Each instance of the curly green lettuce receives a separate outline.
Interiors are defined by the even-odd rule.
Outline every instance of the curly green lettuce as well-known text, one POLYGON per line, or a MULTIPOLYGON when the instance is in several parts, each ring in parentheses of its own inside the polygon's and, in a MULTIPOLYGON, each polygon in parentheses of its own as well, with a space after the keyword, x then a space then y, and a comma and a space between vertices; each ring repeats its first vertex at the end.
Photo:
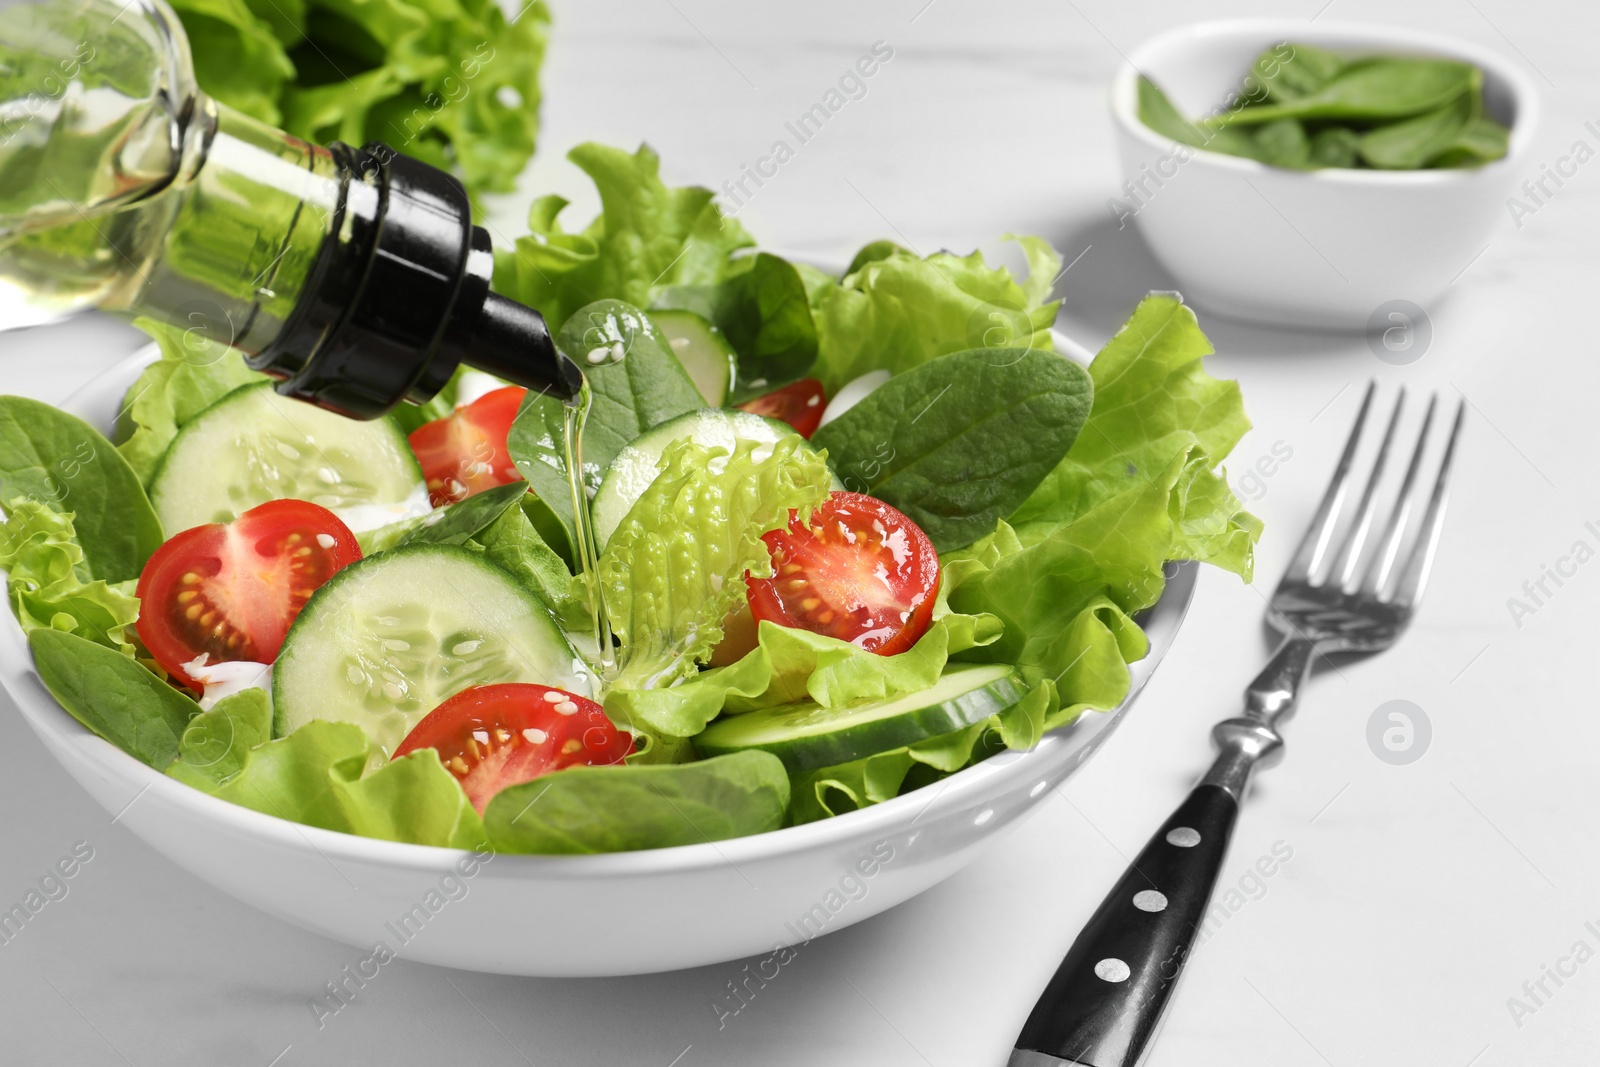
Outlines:
MULTIPOLYGON (((723 621, 745 598, 744 576, 771 577, 771 558, 760 535, 788 524, 792 511, 803 519, 828 496, 830 479, 823 456, 810 450, 796 434, 771 444, 740 440, 731 455, 724 449, 710 449, 686 439, 673 443, 662 455, 657 476, 610 537, 597 565, 597 582, 623 650, 619 673, 612 682, 613 692, 666 688, 692 675, 723 637, 723 621)), ((682 723, 645 716, 645 728, 681 738, 699 730, 703 722, 686 732, 682 723)))
POLYGON ((374 140, 441 168, 456 170, 472 194, 509 191, 535 149, 540 98, 538 77, 548 42, 551 11, 542 0, 534 0, 509 17, 494 0, 173 0, 189 37, 200 87, 226 105, 318 144, 338 140, 358 146, 374 140))
POLYGON ((7 590, 12 610, 25 633, 42 628, 66 632, 134 657, 133 631, 140 605, 134 593, 136 578, 116 583, 90 579, 71 513, 59 513, 43 502, 19 497, 6 503, 4 523, 0 523, 0 570, 8 573, 7 590))

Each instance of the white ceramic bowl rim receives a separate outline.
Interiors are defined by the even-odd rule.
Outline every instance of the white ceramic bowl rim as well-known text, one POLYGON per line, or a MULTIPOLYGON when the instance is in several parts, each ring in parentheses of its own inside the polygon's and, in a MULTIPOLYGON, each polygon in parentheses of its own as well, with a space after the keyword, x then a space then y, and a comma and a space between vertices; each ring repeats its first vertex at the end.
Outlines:
POLYGON ((1177 47, 1194 47, 1196 39, 1258 38, 1264 42, 1299 40, 1312 44, 1332 38, 1356 38, 1369 41, 1375 50, 1438 55, 1470 61, 1503 82, 1510 90, 1516 113, 1505 157, 1478 167, 1388 171, 1330 167, 1307 171, 1292 171, 1242 157, 1189 146, 1198 161, 1251 173, 1271 173, 1300 181, 1381 186, 1448 183, 1491 171, 1519 165, 1532 143, 1538 120, 1538 93, 1531 79, 1497 52, 1453 36, 1381 23, 1332 21, 1313 23, 1273 19, 1234 19, 1198 22, 1174 28, 1145 41, 1127 56, 1112 80, 1110 106, 1114 116, 1135 138, 1167 151, 1179 146, 1142 123, 1137 114, 1137 78, 1143 72, 1159 66, 1160 56, 1177 47))
MULTIPOLYGON (((129 804, 148 792, 172 805, 192 805, 240 835, 292 849, 308 844, 324 855, 433 873, 471 853, 466 850, 383 840, 309 826, 256 811, 201 792, 142 763, 87 729, 60 706, 40 682, 19 624, 7 609, 0 624, 0 641, 12 644, 29 670, 4 679, 21 711, 35 729, 71 743, 107 776, 131 776, 140 789, 129 804)), ((1016 762, 1040 760, 1081 723, 1075 723, 1046 735, 1032 750, 1004 752, 925 789, 829 819, 726 840, 673 847, 591 855, 498 855, 497 860, 537 878, 649 877, 666 872, 680 872, 803 852, 879 829, 887 833, 901 828, 904 814, 913 809, 960 804, 965 796, 980 792, 987 776, 1002 772, 1016 762)), ((1186 563, 1169 572, 1167 589, 1152 612, 1162 612, 1165 626, 1175 633, 1192 597, 1197 564, 1186 563)), ((1089 352, 1057 331, 1052 331, 1058 351, 1086 363, 1089 352)), ((1139 686, 1137 681, 1127 700, 1102 716, 1108 729, 1128 707, 1139 686)), ((154 345, 130 355, 120 366, 150 361, 154 345)), ((1149 656, 1134 667, 1153 671, 1157 661, 1149 656)), ((61 405, 73 411, 76 393, 61 405)), ((115 367, 101 378, 118 373, 115 367)))

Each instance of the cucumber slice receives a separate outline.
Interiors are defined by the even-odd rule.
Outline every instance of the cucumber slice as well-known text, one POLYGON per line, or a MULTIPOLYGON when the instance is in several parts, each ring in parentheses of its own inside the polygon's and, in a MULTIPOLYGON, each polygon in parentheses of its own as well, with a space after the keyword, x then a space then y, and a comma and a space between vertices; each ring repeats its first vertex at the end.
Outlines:
POLYGON ((810 700, 718 719, 693 739, 695 749, 706 757, 755 747, 776 755, 792 773, 836 765, 962 729, 999 712, 1026 696, 1026 684, 1011 666, 1000 664, 950 666, 932 687, 909 695, 829 710, 810 700))
POLYGON ((750 440, 763 443, 774 443, 795 432, 788 424, 746 412, 730 409, 709 408, 679 416, 647 431, 622 449, 612 460, 592 501, 591 511, 597 543, 602 548, 635 502, 656 478, 660 458, 672 441, 688 438, 705 447, 719 447, 732 451, 737 441, 750 440))
POLYGON ((299 498, 331 509, 357 533, 430 511, 422 473, 404 435, 387 418, 366 422, 349 419, 278 394, 268 382, 260 382, 234 389, 183 427, 152 474, 149 496, 168 535, 210 522, 229 522, 248 509, 273 499, 299 498))
POLYGON ((700 315, 684 310, 650 311, 649 316, 669 342, 672 351, 678 358, 709 406, 716 407, 723 404, 732 388, 737 369, 737 355, 720 330, 700 315))
POLYGON ((314 594, 290 630, 274 668, 274 736, 284 736, 313 718, 356 723, 389 755, 423 716, 449 697, 471 686, 507 682, 533 682, 591 696, 590 675, 542 600, 478 553, 455 546, 421 544, 392 549, 346 567, 314 594))

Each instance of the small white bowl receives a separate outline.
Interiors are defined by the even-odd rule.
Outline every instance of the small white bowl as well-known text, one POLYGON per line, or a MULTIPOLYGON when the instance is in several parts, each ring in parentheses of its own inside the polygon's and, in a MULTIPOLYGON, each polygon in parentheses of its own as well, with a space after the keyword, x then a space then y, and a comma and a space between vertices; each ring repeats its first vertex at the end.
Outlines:
POLYGON ((1506 203, 1516 177, 1525 173, 1538 115, 1537 91, 1525 74, 1493 52, 1454 38, 1380 24, 1231 20, 1195 24, 1165 32, 1136 48, 1111 82, 1111 102, 1124 181, 1134 183, 1136 198, 1123 185, 1113 212, 1124 225, 1131 216, 1158 259, 1175 277, 1188 301, 1224 317, 1302 328, 1361 330, 1384 305, 1403 300, 1427 309, 1486 246, 1497 223, 1508 217, 1506 203), (1507 156, 1478 168, 1394 172, 1332 168, 1305 172, 1267 166, 1253 160, 1180 146, 1145 126, 1138 117, 1137 82, 1141 72, 1163 89, 1182 113, 1192 118, 1206 114, 1238 89, 1254 57, 1280 41, 1300 42, 1346 54, 1382 53, 1443 56, 1468 61, 1483 69, 1486 110, 1511 130, 1507 156))
MULTIPOLYGON (((1004 753, 925 789, 837 818, 733 840, 639 852, 589 856, 499 855, 477 864, 470 852, 374 840, 296 824, 215 799, 151 769, 88 731, 55 702, 40 682, 20 628, 8 610, 0 610, 0 680, 40 739, 76 780, 121 823, 183 869, 271 915, 363 950, 355 970, 370 979, 391 956, 486 972, 543 976, 602 976, 672 970, 771 952, 866 919, 935 885, 977 857, 1000 833, 1037 807, 1090 756, 1126 713, 1173 641, 1193 593, 1197 564, 1169 565, 1166 592, 1144 620, 1151 653, 1133 666, 1129 697, 1113 713, 1086 713, 1077 723, 1047 735, 1033 751, 1004 753)), ((65 407, 108 430, 125 391, 154 353, 137 353, 78 393, 65 407)), ((1057 335, 1058 348, 1082 358, 1083 351, 1057 335)))

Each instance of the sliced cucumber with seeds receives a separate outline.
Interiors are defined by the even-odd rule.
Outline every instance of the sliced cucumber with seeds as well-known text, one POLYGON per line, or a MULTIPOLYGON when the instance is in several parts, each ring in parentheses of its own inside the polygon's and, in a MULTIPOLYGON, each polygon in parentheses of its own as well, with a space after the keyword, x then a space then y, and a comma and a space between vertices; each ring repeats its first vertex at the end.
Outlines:
POLYGON ((726 717, 713 723, 693 739, 694 748, 706 757, 755 747, 774 754, 792 773, 837 765, 955 731, 984 720, 1024 698, 1027 685, 1010 665, 985 664, 951 666, 931 688, 909 695, 832 709, 807 701, 726 717))
POLYGON ((289 632, 274 669, 274 736, 283 736, 313 719, 354 722, 389 755, 420 719, 447 698, 471 686, 508 682, 532 682, 591 696, 591 677, 542 600, 480 554, 457 546, 428 544, 399 547, 346 567, 314 594, 289 632))
POLYGON ((732 388, 737 369, 737 355, 720 330, 700 315, 686 310, 650 311, 649 316, 669 342, 671 348, 708 404, 715 407, 723 404, 732 388))
POLYGON ((168 535, 210 522, 229 522, 246 510, 273 499, 304 499, 335 511, 356 533, 429 511, 423 475, 405 437, 389 419, 359 422, 280 395, 263 381, 233 390, 184 426, 172 442, 151 478, 150 498, 168 535))
POLYGON ((591 510, 597 542, 602 548, 633 505, 657 476, 660 457, 675 440, 690 439, 701 446, 732 450, 738 441, 773 443, 794 434, 793 428, 780 421, 734 409, 707 408, 679 416, 647 431, 622 449, 612 460, 592 501, 591 510))

